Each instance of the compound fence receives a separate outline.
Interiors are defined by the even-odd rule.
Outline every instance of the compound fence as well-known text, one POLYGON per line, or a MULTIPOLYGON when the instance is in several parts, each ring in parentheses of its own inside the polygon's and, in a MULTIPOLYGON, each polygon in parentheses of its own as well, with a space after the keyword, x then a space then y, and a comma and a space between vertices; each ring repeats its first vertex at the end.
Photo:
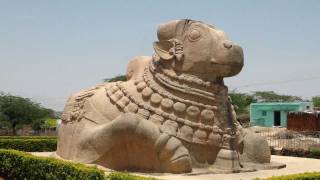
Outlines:
POLYGON ((298 149, 309 150, 310 147, 320 147, 320 131, 307 132, 301 131, 294 131, 288 130, 284 128, 265 128, 258 131, 254 131, 259 135, 265 137, 271 147, 277 148, 298 149))

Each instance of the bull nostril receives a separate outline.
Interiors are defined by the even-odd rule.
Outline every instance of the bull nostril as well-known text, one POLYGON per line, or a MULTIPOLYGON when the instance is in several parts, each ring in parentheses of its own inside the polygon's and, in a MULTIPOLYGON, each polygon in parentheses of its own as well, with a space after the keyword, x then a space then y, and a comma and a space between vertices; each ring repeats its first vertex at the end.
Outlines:
POLYGON ((232 43, 228 42, 224 42, 223 44, 225 48, 229 49, 232 48, 232 43))

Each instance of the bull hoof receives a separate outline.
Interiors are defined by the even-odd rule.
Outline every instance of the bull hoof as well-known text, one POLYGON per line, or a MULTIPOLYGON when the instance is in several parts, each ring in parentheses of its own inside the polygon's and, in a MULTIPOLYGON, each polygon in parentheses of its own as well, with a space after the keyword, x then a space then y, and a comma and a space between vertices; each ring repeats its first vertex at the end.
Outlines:
POLYGON ((156 143, 156 146, 158 150, 158 157, 161 164, 161 167, 164 172, 177 173, 185 173, 190 172, 192 171, 191 160, 190 156, 188 151, 178 139, 174 137, 170 137, 170 136, 164 133, 159 137, 159 138, 156 143))

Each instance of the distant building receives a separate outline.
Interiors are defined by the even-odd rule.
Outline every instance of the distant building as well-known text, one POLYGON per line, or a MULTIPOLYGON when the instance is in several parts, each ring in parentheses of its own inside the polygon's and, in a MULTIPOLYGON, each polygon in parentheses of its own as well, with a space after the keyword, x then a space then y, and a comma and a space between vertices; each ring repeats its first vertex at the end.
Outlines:
POLYGON ((301 131, 320 131, 320 111, 310 111, 306 112, 289 112, 287 116, 287 128, 288 130, 301 131))
POLYGON ((252 103, 250 106, 250 123, 251 125, 255 125, 267 127, 279 126, 283 127, 287 127, 287 113, 290 112, 306 111, 311 110, 313 109, 313 105, 312 102, 290 102, 286 103, 282 102, 272 102, 268 103, 252 103))

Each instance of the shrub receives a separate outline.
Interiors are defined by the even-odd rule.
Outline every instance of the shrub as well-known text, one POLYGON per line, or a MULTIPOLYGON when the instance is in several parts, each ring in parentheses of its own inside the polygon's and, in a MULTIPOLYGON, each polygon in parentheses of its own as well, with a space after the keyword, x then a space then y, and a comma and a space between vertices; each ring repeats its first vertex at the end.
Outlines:
POLYGON ((310 152, 306 150, 302 149, 298 149, 286 148, 282 148, 281 153, 282 155, 286 156, 301 157, 309 157, 310 152))
POLYGON ((320 159, 320 148, 318 147, 310 147, 310 149, 309 150, 301 149, 286 148, 282 148, 281 151, 277 151, 272 147, 270 147, 271 153, 271 154, 276 155, 288 156, 299 157, 311 158, 320 159))
POLYGON ((312 157, 320 159, 320 147, 314 147, 310 148, 310 154, 312 157))
POLYGON ((0 139, 57 139, 57 136, 0 136, 0 139))
POLYGON ((42 139, 36 138, 0 138, 0 148, 3 149, 13 149, 22 151, 33 152, 41 152, 52 151, 56 151, 57 145, 57 139, 55 138, 46 138, 42 139))
MULTIPOLYGON (((320 172, 309 172, 305 173, 296 174, 280 176, 275 176, 264 179, 267 180, 313 180, 320 179, 320 172)), ((255 180, 260 180, 260 178, 255 178, 255 180)))
POLYGON ((71 180, 75 179, 84 180, 90 179, 99 180, 105 179, 116 180, 156 180, 155 178, 143 177, 132 175, 125 172, 113 172, 106 176, 103 171, 98 169, 95 167, 90 167, 82 164, 69 162, 52 158, 34 156, 30 154, 23 152, 15 150, 10 150, 0 149, 0 178, 1 176, 7 179, 28 179, 33 180, 42 179, 59 180, 57 179, 71 180))
POLYGON ((125 172, 114 172, 110 174, 106 177, 109 179, 112 180, 156 180, 155 178, 145 177, 131 175, 125 172))
POLYGON ((0 149, 0 176, 10 179, 58 179, 77 179, 81 180, 90 179, 100 180, 105 178, 104 172, 94 167, 90 167, 80 164, 73 163, 55 159, 53 158, 37 157, 30 154, 14 150, 8 150, 0 149))

